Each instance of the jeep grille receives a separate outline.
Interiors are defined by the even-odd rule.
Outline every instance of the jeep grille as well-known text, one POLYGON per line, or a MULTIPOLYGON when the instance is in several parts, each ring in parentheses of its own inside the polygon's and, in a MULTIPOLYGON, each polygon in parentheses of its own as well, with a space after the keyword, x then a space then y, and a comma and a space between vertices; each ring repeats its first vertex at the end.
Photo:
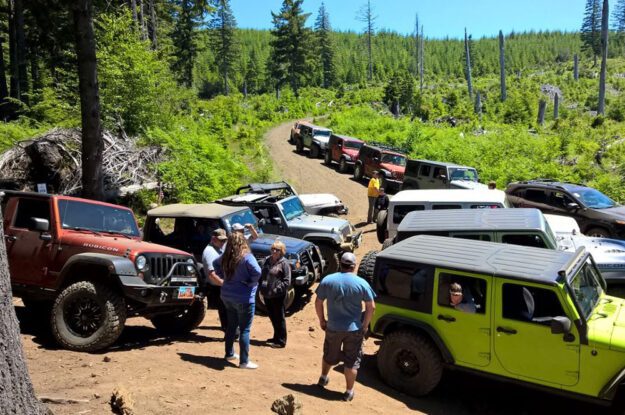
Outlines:
MULTIPOLYGON (((146 255, 149 262, 149 270, 145 274, 146 283, 147 282, 158 284, 165 278, 174 265, 174 264, 182 262, 183 263, 187 261, 188 257, 181 257, 154 255, 146 255)), ((186 268, 187 267, 179 266, 174 270, 173 276, 189 276, 189 274, 186 268)))

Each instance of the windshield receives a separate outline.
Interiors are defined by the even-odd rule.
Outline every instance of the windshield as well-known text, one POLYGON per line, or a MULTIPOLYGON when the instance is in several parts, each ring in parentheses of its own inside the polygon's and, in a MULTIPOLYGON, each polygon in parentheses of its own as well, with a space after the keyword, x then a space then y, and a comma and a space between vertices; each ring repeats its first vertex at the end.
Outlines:
POLYGON ((450 168, 449 171, 450 176, 450 180, 459 180, 477 182, 478 178, 477 172, 475 169, 459 168, 450 168))
POLYGON ((329 130, 314 130, 314 131, 313 135, 316 136, 330 137, 331 133, 331 131, 329 130))
POLYGON ((550 246, 556 247, 558 246, 557 239, 555 234, 549 225, 548 221, 545 220, 545 233, 546 237, 550 242, 550 246))
POLYGON ((595 307, 600 296, 603 291, 600 283, 601 277, 598 273, 589 258, 587 261, 579 271, 573 276, 569 282, 578 303, 585 318, 589 317, 595 307))
POLYGON ((405 156, 398 155, 394 154, 383 154, 381 158, 381 163, 386 163, 404 167, 406 164, 406 160, 405 156))
POLYGON ((292 198, 286 199, 280 202, 279 205, 287 221, 291 220, 304 214, 304 209, 298 197, 294 197, 292 198))
POLYGON ((607 196, 595 189, 589 188, 581 189, 573 193, 585 206, 590 208, 599 209, 610 208, 616 206, 617 204, 607 196))
POLYGON ((365 143, 353 141, 344 141, 344 146, 345 148, 354 149, 360 149, 363 145, 365 143))
MULTIPOLYGON (((250 209, 246 209, 230 215, 224 218, 225 225, 228 232, 231 232, 231 228, 233 224, 237 223, 242 225, 251 224, 258 230, 258 226, 257 219, 253 213, 250 209)), ((249 230, 245 229, 246 236, 249 232, 249 230)))
POLYGON ((132 211, 127 209, 98 204, 67 200, 59 200, 58 205, 61 222, 63 229, 80 229, 101 232, 117 233, 137 237, 139 236, 139 231, 134 217, 132 211))

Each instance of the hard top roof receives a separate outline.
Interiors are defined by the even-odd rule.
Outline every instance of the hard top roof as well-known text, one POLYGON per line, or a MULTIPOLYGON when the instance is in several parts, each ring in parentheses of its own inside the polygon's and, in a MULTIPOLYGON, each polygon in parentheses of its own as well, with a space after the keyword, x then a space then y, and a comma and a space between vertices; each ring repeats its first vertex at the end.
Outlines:
POLYGON ((382 152, 398 155, 407 158, 404 150, 400 148, 390 146, 382 143, 372 142, 365 142, 361 149, 361 150, 366 147, 376 149, 382 152))
POLYGON ((428 160, 424 159, 408 159, 407 162, 408 163, 416 162, 421 163, 425 163, 440 166, 449 167, 453 167, 470 169, 474 169, 473 167, 461 165, 453 163, 437 161, 428 160))
POLYGON ((42 193, 27 191, 22 191, 10 190, 0 189, 0 193, 4 193, 7 196, 15 197, 18 196, 25 196, 32 197, 45 198, 49 198, 53 195, 46 193, 42 193))
POLYGON ((504 203, 507 194, 504 191, 496 189, 432 189, 428 190, 404 190, 399 192, 391 197, 391 203, 404 202, 438 202, 461 203, 465 202, 486 203, 504 203))
POLYGON ((417 235, 393 245, 377 254, 378 260, 382 259, 403 262, 413 262, 461 271, 478 273, 491 276, 500 277, 551 284, 555 284, 559 279, 559 271, 571 269, 571 264, 580 255, 580 251, 574 253, 570 252, 481 241, 425 235, 417 235))
POLYGON ((400 224, 397 231, 402 232, 456 231, 508 231, 541 230, 545 228, 545 218, 538 209, 526 208, 516 209, 459 209, 414 211, 407 214, 400 224))
POLYGON ((79 197, 55 194, 34 192, 28 191, 20 191, 8 190, 0 189, 0 193, 4 193, 6 197, 22 197, 45 199, 49 199, 53 198, 57 200, 65 200, 83 203, 112 207, 117 209, 132 210, 126 206, 118 205, 118 204, 89 199, 79 197))
POLYGON ((347 141, 352 141, 361 143, 365 143, 364 140, 355 137, 339 134, 333 133, 332 135, 347 141))
POLYGON ((317 130, 323 130, 332 131, 332 130, 326 127, 319 126, 311 123, 312 122, 306 121, 298 121, 297 123, 300 125, 305 125, 317 130))
POLYGON ((205 204, 175 204, 167 205, 155 208, 148 211, 148 216, 163 217, 178 217, 199 218, 216 219, 240 211, 244 208, 240 206, 230 206, 213 203, 207 203, 205 204))
POLYGON ((526 186, 530 185, 534 187, 539 187, 551 189, 555 188, 557 189, 561 189, 573 192, 579 190, 590 188, 581 184, 561 182, 555 180, 547 179, 536 179, 534 180, 530 180, 512 183, 509 184, 509 188, 520 186, 526 186))

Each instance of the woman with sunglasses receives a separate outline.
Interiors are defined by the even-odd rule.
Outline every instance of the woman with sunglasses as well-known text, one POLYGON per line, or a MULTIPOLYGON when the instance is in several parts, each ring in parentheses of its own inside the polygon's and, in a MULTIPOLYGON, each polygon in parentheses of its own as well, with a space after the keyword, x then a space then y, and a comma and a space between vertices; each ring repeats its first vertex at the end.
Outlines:
POLYGON ((291 271, 290 266, 285 257, 286 247, 284 243, 276 239, 271 248, 271 255, 266 258, 262 268, 260 289, 264 299, 269 317, 273 327, 274 333, 273 337, 267 340, 268 345, 275 348, 285 348, 287 340, 287 335, 285 315, 285 299, 291 283, 291 271))

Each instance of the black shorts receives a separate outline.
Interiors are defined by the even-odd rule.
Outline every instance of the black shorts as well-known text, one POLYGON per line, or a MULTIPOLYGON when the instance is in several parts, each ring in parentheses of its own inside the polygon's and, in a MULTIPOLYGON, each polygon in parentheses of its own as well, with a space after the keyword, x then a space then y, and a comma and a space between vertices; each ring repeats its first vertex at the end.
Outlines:
POLYGON ((342 361, 346 368, 355 369, 359 369, 362 358, 362 348, 364 336, 362 330, 346 332, 342 331, 336 331, 326 330, 324 343, 323 360, 330 365, 336 365, 342 361))

